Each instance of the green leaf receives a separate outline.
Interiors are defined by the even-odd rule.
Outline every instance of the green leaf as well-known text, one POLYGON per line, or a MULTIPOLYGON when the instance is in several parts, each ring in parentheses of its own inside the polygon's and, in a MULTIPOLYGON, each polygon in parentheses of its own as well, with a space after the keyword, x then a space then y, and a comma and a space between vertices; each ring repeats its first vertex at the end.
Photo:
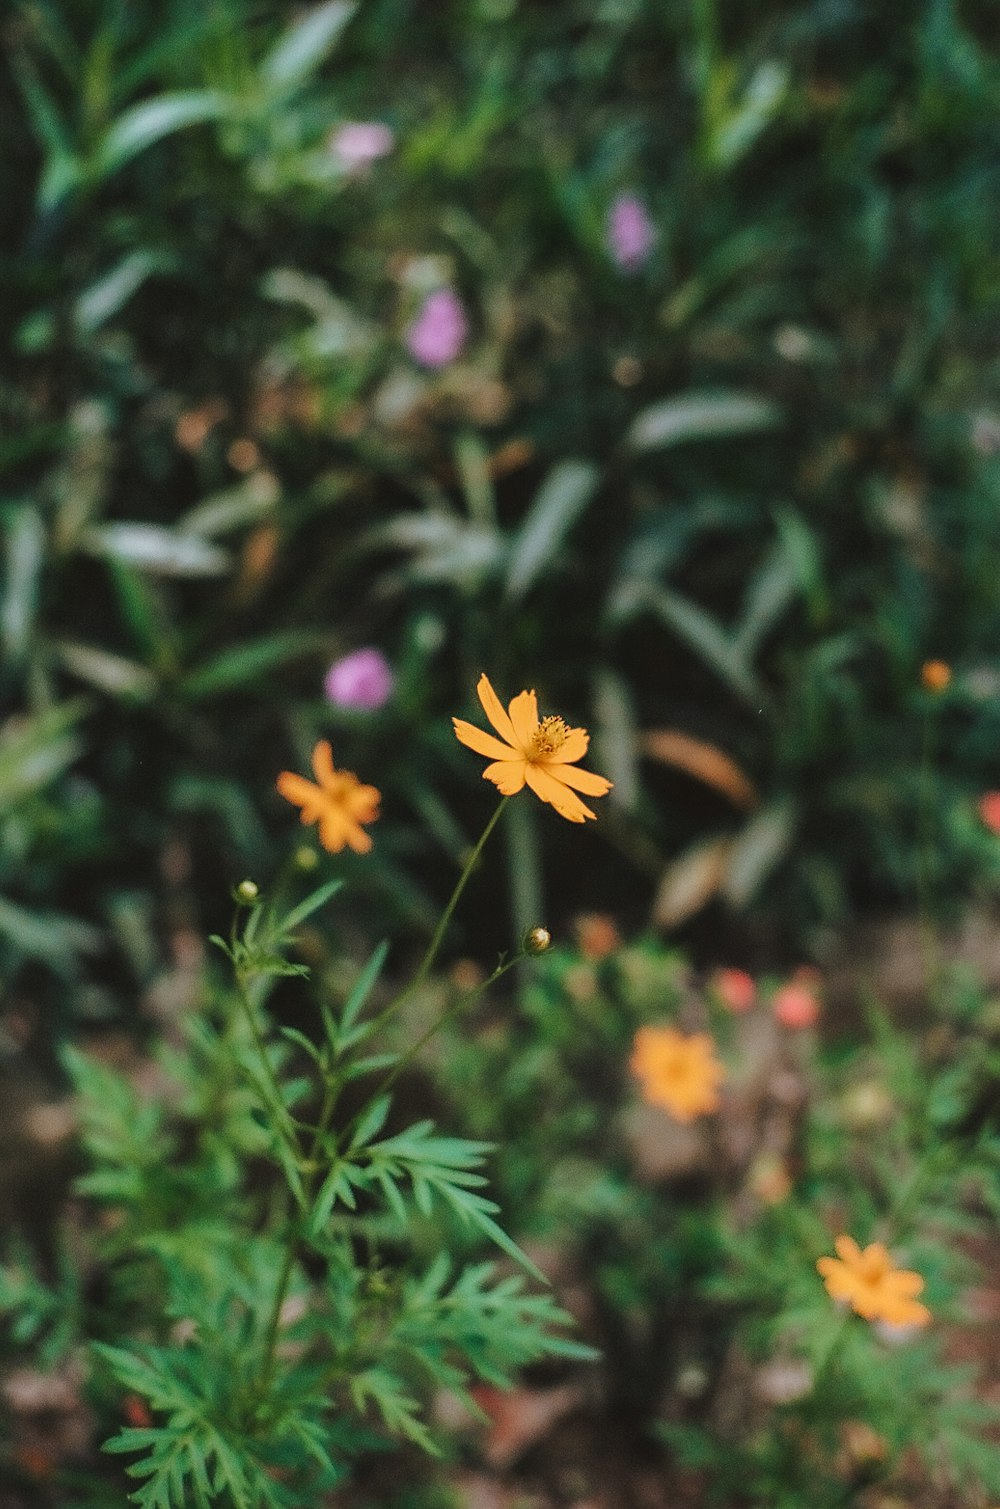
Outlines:
MULTIPOLYGON (((339 1041, 343 1044, 368 998, 381 972, 389 951, 389 942, 383 939, 376 947, 357 979, 346 1001, 340 1018, 339 1029, 339 1041)), ((347 1041, 355 1041, 354 1036, 348 1036, 347 1041)))
POLYGON ((663 449, 680 443, 757 432, 773 428, 782 422, 782 410, 770 400, 751 394, 720 391, 708 391, 683 394, 657 403, 641 411, 628 430, 624 443, 634 452, 663 449))
POLYGON ((8 724, 0 729, 0 808, 7 808, 48 784, 77 758, 82 746, 73 729, 86 713, 85 703, 77 700, 53 706, 29 719, 8 724))
POLYGON ((185 676, 180 685, 183 694, 195 700, 243 687, 254 682, 266 672, 316 652, 326 641, 315 633, 299 630, 278 631, 266 638, 229 648, 185 676))
POLYGON ((300 903, 281 921, 280 928, 283 933, 289 933, 323 906, 343 888, 343 881, 334 880, 321 885, 300 903))
POLYGON ((80 538, 80 547, 90 554, 115 560, 155 574, 185 578, 213 577, 225 574, 230 568, 230 558, 226 552, 195 535, 188 535, 157 525, 138 522, 118 522, 89 527, 80 538))
POLYGON ((163 94, 130 108, 112 125, 98 148, 94 165, 99 176, 109 176, 156 142, 188 126, 221 118, 231 107, 225 96, 214 91, 192 90, 163 94))
POLYGON ((260 68, 261 81, 271 90, 286 90, 303 82, 316 71, 337 40, 355 12, 356 4, 351 0, 329 0, 307 12, 286 31, 263 61, 260 68))
POLYGON ((598 488, 601 478, 598 468, 590 462, 574 459, 561 462, 551 470, 542 484, 512 544, 505 587, 507 597, 515 601, 522 597, 553 559, 566 534, 582 513, 598 488))
POLYGON ((4 590, 0 608, 0 632, 6 655, 15 662, 21 659, 27 650, 34 624, 45 554, 45 529, 40 513, 32 506, 25 504, 12 509, 5 520, 6 558, 4 590))
POLYGON ((392 1103, 392 1095, 384 1094, 374 1099, 364 1112, 351 1139, 349 1150, 351 1153, 371 1140, 384 1126, 392 1103))
POLYGON ((71 642, 62 641, 53 645, 59 658, 68 671, 97 689, 115 697, 128 698, 138 702, 149 701, 157 694, 159 684, 157 678, 147 667, 97 647, 71 642))
POLYGON ((74 310, 74 321, 79 332, 90 335, 121 310, 147 279, 155 273, 174 270, 177 264, 173 257, 147 250, 137 250, 130 253, 80 295, 74 310))
POLYGON ((701 608, 668 588, 648 585, 641 599, 669 627, 744 700, 750 703, 763 703, 765 693, 738 646, 715 620, 701 608))

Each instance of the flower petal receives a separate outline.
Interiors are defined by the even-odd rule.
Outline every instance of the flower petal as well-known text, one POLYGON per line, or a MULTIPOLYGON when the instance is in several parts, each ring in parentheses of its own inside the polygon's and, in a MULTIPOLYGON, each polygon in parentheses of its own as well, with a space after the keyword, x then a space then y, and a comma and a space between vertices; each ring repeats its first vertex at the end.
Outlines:
POLYGON ((922 1276, 914 1271, 906 1270, 896 1270, 887 1275, 883 1281, 885 1288, 892 1291, 894 1297, 909 1299, 918 1294, 925 1288, 925 1282, 922 1276))
POLYGON ((321 740, 316 743, 312 753, 312 767, 320 786, 326 787, 331 784, 334 778, 334 772, 331 743, 327 740, 321 740))
POLYGON ((586 755, 590 740, 589 732, 582 728, 569 728, 567 732, 566 738, 562 746, 552 754, 546 757, 546 763, 553 764, 575 763, 586 755))
POLYGON ((341 810, 332 806, 326 806, 320 816, 318 832, 321 845, 330 853, 339 853, 349 840, 350 827, 341 810))
POLYGON ((353 851, 360 854, 369 853, 373 846, 372 838, 359 827, 353 826, 348 829, 346 836, 347 842, 353 851))
POLYGON ((506 760, 520 757, 520 751, 503 743, 492 735, 461 719, 453 718, 454 731, 459 741, 479 754, 493 759, 506 760))
POLYGON ((513 746, 518 743, 511 721, 484 672, 477 683, 477 694, 488 719, 491 724, 504 740, 513 746))
POLYGON ((836 1238, 834 1245, 838 1256, 849 1265, 855 1265, 861 1260, 861 1250, 857 1242, 850 1235, 842 1235, 836 1238))
POLYGON ((316 784, 297 774, 289 771, 282 771, 277 777, 276 788, 285 799, 296 805, 318 807, 323 803, 323 792, 316 784))
POLYGON ((540 765, 528 763, 525 766, 525 780, 529 786, 542 801, 552 805, 559 814, 568 820, 579 823, 583 822, 587 818, 594 818, 595 814, 582 803, 577 796, 540 765))
POLYGON ((553 778, 564 784, 593 797, 604 796, 614 784, 606 778, 575 766, 557 765, 553 769, 553 762, 547 759, 540 762, 553 778))
POLYGON ((514 795, 524 787, 527 767, 522 758, 517 760, 497 761, 486 767, 483 772, 483 777, 494 783, 503 795, 514 795))
POLYGON ((529 750, 532 737, 539 725, 537 698, 534 690, 529 691, 525 690, 512 699, 509 706, 509 716, 515 732, 517 745, 525 752, 529 750))

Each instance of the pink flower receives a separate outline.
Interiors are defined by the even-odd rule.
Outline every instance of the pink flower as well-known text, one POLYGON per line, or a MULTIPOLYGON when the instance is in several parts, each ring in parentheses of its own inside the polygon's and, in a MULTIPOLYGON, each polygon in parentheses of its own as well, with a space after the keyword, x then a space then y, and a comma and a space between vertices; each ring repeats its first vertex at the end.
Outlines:
POLYGON ((991 791, 984 794, 977 805, 978 814, 985 827, 993 834, 1000 835, 1000 791, 991 791))
POLYGON ((427 296, 416 319, 410 326, 406 334, 407 347, 414 359, 426 367, 438 367, 446 365, 457 357, 465 343, 469 331, 463 307, 453 290, 446 287, 434 291, 427 296))
POLYGON ((803 966, 793 974, 790 981, 776 992, 772 1001, 772 1009, 777 1020, 784 1026, 793 1030, 801 1030, 813 1027, 818 1020, 821 1008, 817 993, 820 975, 812 966, 803 966))
POLYGON ((328 700, 336 706, 353 710, 374 711, 382 707, 391 696, 394 685, 394 677, 388 662, 377 648, 362 648, 338 660, 331 665, 324 680, 324 691, 328 700))
POLYGON ((720 968, 714 972, 710 982, 712 991, 724 1007, 734 1013, 742 1013, 748 1011, 754 1004, 756 997, 756 985, 751 975, 745 971, 734 968, 720 968))
POLYGON ((607 230, 607 246, 616 265, 624 272, 629 273, 635 272, 646 262, 656 240, 656 232, 643 202, 634 194, 621 193, 614 199, 608 213, 607 230))
POLYGON ((348 172, 360 172, 392 151, 395 138, 389 127, 380 122, 346 122, 333 130, 328 139, 328 148, 340 165, 348 172))

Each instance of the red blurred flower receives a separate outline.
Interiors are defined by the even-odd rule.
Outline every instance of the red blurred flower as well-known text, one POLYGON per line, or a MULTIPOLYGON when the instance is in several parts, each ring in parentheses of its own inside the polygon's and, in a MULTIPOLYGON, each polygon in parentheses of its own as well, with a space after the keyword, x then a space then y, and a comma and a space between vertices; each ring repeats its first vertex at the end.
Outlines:
POLYGON ((784 1026, 793 1030, 801 1030, 814 1027, 819 1017, 821 1008, 817 993, 820 973, 810 966, 803 966, 795 972, 787 984, 778 989, 772 1001, 772 1009, 777 1020, 784 1026))
POLYGON ((984 794, 980 799, 977 805, 978 814, 985 827, 992 833, 1000 835, 1000 791, 991 791, 984 794))
POLYGON ((728 967, 716 970, 712 975, 710 985, 714 994, 723 1006, 733 1013, 742 1013, 748 1011, 754 1005, 756 998, 756 985, 751 975, 743 970, 728 967))

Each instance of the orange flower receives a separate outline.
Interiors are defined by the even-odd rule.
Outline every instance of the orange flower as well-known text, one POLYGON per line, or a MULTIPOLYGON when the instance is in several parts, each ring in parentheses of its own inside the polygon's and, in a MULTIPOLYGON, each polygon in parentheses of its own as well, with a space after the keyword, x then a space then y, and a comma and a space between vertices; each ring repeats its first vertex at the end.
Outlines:
POLYGON ((869 1320, 881 1320, 893 1325, 924 1325, 931 1320, 930 1311, 914 1297, 924 1289, 924 1280, 917 1272, 894 1269, 887 1249, 880 1243, 873 1243, 862 1250, 850 1235, 842 1235, 834 1241, 838 1258, 822 1257, 815 1263, 828 1292, 834 1299, 847 1301, 858 1314, 869 1320))
POLYGON ((358 853, 368 853, 373 842, 360 825, 377 821, 380 793, 374 786, 362 784, 353 772, 336 770, 333 765, 331 744, 322 739, 314 747, 311 763, 318 785, 290 771, 280 772, 276 783, 278 792, 289 801, 301 807, 302 824, 318 823, 320 843, 330 852, 337 853, 347 846, 358 853))
POLYGON ((726 1072, 715 1056, 714 1042, 707 1033, 685 1035, 669 1027, 642 1027, 635 1035, 630 1067, 640 1082, 642 1096, 649 1103, 667 1110, 678 1121, 687 1122, 717 1109, 719 1104, 718 1086, 726 1072))
POLYGON ((500 736, 500 740, 459 718, 453 719, 456 736, 461 743, 493 761, 482 773, 505 797, 519 792, 526 784, 544 802, 551 804, 563 818, 579 823, 596 816, 576 795, 577 790, 592 797, 604 796, 613 784, 602 776, 576 768, 575 762, 585 757, 590 735, 583 728, 569 728, 561 717, 551 715, 539 721, 536 692, 524 690, 512 700, 506 712, 484 673, 477 684, 477 693, 488 720, 500 736))
POLYGON ((952 678, 952 672, 950 666, 944 661, 937 659, 925 661, 921 668, 921 679, 923 687, 928 691, 935 694, 941 694, 946 690, 952 678))

